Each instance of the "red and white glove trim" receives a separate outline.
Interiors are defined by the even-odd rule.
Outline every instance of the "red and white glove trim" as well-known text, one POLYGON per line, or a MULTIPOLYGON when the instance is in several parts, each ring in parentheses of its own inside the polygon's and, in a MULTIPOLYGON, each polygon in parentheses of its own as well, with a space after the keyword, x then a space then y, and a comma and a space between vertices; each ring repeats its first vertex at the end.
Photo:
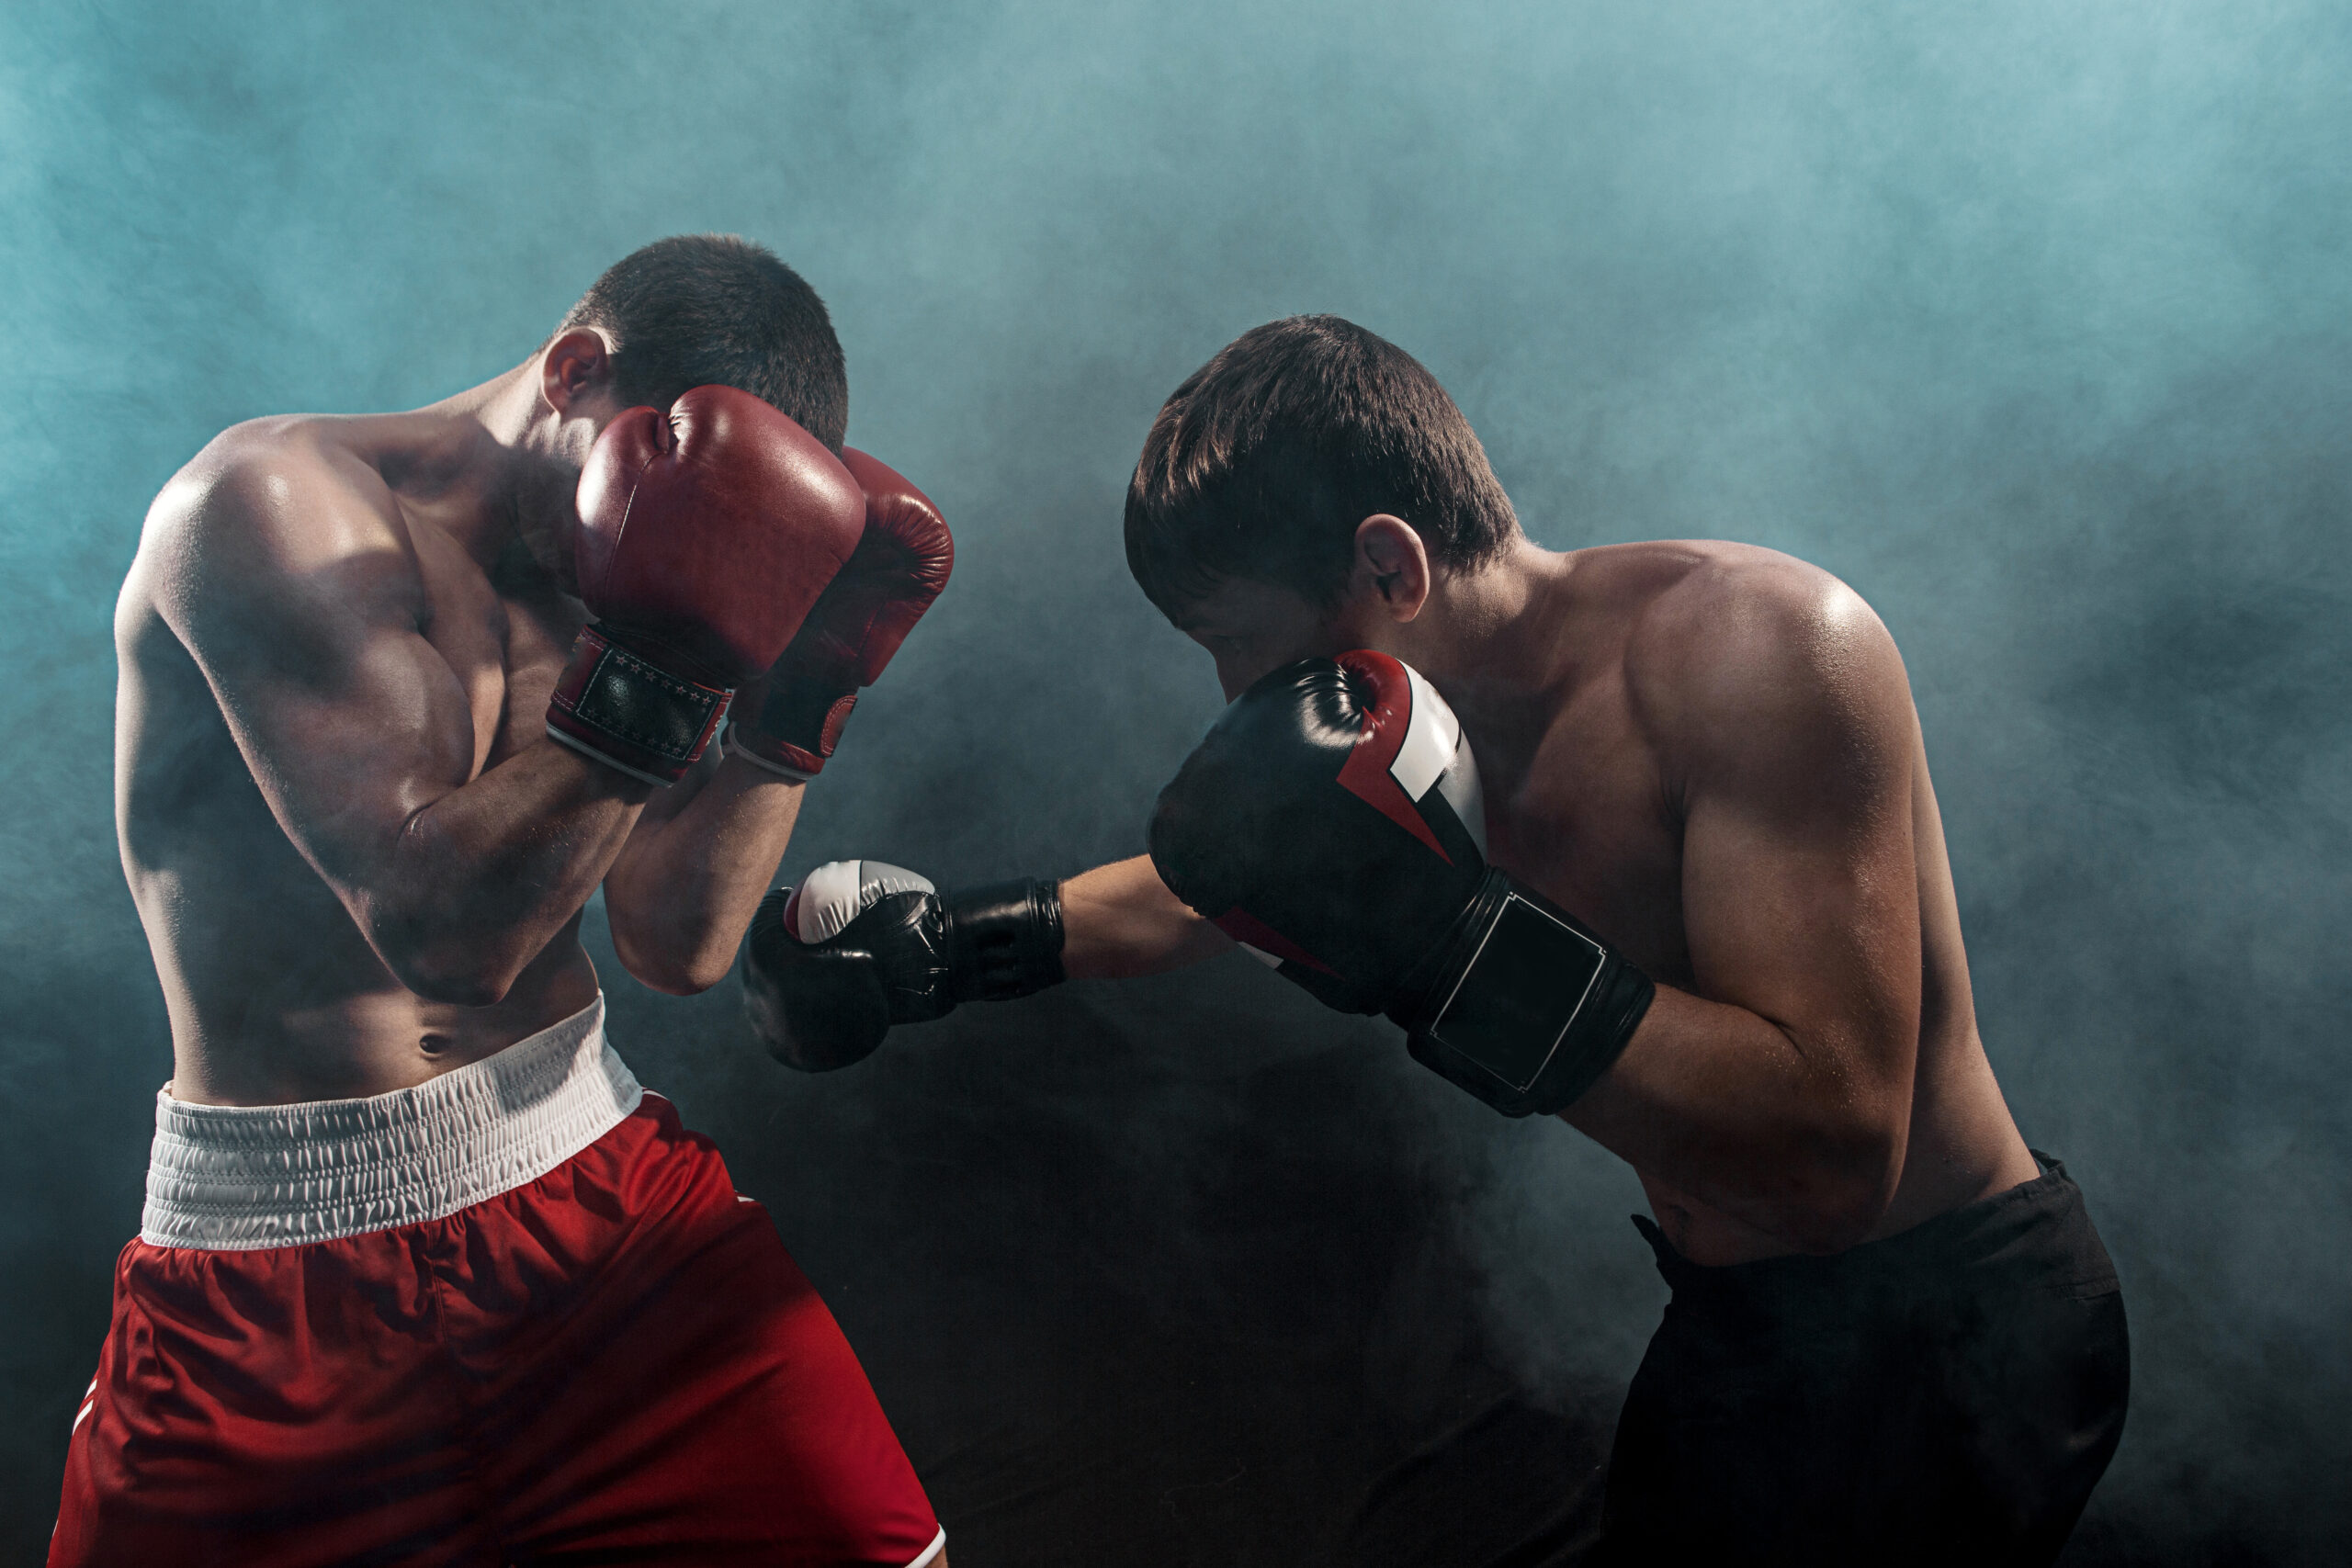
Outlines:
POLYGON ((1435 787, 1470 834, 1483 857, 1487 849, 1481 786, 1469 747, 1457 716, 1419 671, 1387 655, 1365 649, 1339 654, 1337 662, 1372 682, 1378 695, 1356 746, 1336 782, 1381 811, 1442 857, 1444 852, 1414 806, 1435 787))
POLYGON ((814 777, 818 769, 800 769, 744 744, 739 737, 739 724, 730 721, 725 728, 721 743, 722 755, 735 758, 790 782, 805 784, 814 777))
MULTIPOLYGON (((1448 804, 1484 855, 1487 850, 1482 786, 1470 747, 1456 715, 1420 672, 1385 655, 1363 649, 1338 655, 1338 662, 1371 679, 1381 695, 1337 781, 1442 855, 1431 832, 1414 807, 1433 787, 1448 804), (1400 700, 1407 710, 1400 724, 1394 712, 1400 700)), ((1328 967, 1238 908, 1214 921, 1251 957, 1273 969, 1289 961, 1328 975, 1328 967)))

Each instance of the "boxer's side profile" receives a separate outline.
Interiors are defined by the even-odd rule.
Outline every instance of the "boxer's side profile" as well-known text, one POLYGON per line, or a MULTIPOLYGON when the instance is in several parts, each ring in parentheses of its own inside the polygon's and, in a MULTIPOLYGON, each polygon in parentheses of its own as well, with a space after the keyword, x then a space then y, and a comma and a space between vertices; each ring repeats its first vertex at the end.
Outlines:
POLYGON ((2064 1167, 2030 1150, 2010 1117, 1977 1033, 1953 884, 1906 672, 1888 631, 1859 596, 1826 572, 1768 549, 1701 540, 1549 552, 1528 541, 1468 423, 1434 378, 1400 349, 1337 317, 1270 322, 1229 344, 1168 399, 1147 439, 1125 503, 1127 558, 1151 601, 1212 656, 1228 706, 1158 801, 1147 856, 1076 875, 941 894, 922 876, 873 861, 833 862, 763 903, 747 941, 746 999, 769 1048, 795 1066, 834 1068, 874 1050, 888 1027, 1060 981, 1162 971, 1241 944, 1332 1007, 1396 1021, 1414 1057, 1507 1115, 1556 1115, 1634 1167, 1653 1216, 1636 1221, 1673 1292, 1618 1422, 1598 1555, 1618 1562, 2047 1562, 2056 1556, 2121 1435, 2129 1349, 2115 1270, 2064 1167))
POLYGON ((119 599, 117 799, 121 856, 160 976, 174 1035, 139 1236, 119 1256, 110 1330, 72 1435, 51 1564, 944 1563, 944 1534, 849 1346, 757 1204, 736 1195, 721 1158, 605 1043, 600 980, 578 937, 584 903, 601 886, 621 963, 649 987, 685 995, 721 980, 850 707, 947 580, 953 544, 931 503, 885 465, 843 446, 848 394, 842 350, 818 295, 764 248, 725 236, 662 240, 608 269, 540 349, 497 378, 412 413, 261 419, 219 435, 160 492, 119 599))

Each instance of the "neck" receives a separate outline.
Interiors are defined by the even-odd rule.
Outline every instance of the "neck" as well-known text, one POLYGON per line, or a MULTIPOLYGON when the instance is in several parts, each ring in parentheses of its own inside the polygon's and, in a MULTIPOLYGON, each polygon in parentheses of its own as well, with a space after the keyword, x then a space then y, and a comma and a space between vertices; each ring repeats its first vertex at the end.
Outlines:
POLYGON ((1469 725, 1508 719, 1532 699, 1541 697, 1555 682, 1562 627, 1555 607, 1574 558, 1544 550, 1521 536, 1498 558, 1473 573, 1445 576, 1432 586, 1430 603, 1408 627, 1417 647, 1400 655, 1429 677, 1469 725))
POLYGON ((519 535, 535 557, 543 557, 546 536, 560 513, 568 513, 575 475, 539 446, 537 417, 541 412, 531 360, 498 377, 414 412, 423 438, 398 454, 386 453, 385 479, 487 569, 511 548, 519 535))

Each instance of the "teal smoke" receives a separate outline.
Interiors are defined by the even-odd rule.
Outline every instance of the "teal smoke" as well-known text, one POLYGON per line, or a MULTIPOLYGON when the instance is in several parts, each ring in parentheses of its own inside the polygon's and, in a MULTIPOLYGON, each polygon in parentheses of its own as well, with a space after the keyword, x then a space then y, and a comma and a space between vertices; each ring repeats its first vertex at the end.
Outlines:
MULTIPOLYGON (((2137 1405, 2093 1525, 2150 1551, 2319 1554, 2352 1529, 2339 1481, 2352 1457, 2352 1075, 2345 1071, 2352 822, 2352 11, 2317 0, 2092 3, 1205 4, 223 6, 95 0, 0 13, 0 670, 6 829, 0 835, 0 1084, 16 1130, 0 1156, 9 1331, 0 1337, 11 1540, 44 1538, 66 1423, 103 1325, 107 1258, 134 1225, 148 1099, 168 1070, 167 1036, 111 840, 109 606, 149 496, 214 431, 263 412, 409 407, 514 364, 608 260, 663 232, 729 230, 772 243, 827 296, 852 360, 853 438, 925 485, 959 531, 957 583, 860 712, 786 868, 864 852, 956 878, 1077 867, 1138 849, 1147 803, 1216 704, 1207 665, 1125 581, 1116 529, 1124 478, 1159 399, 1239 329, 1295 310, 1340 311, 1405 344, 1456 393, 1542 543, 1711 535, 1787 548, 1839 572, 1879 607, 1905 649, 1937 771, 1990 1052, 2030 1140, 2067 1156, 2125 1271, 2137 1344, 2137 1405)), ((1483 1322, 1531 1383, 1625 1375, 1659 1299, 1622 1214, 1638 1199, 1621 1168, 1558 1131, 1490 1127, 1419 1081, 1387 1037, 1295 1010, 1246 974, 1216 980, 1245 1040, 1258 1007, 1347 1070, 1390 1078, 1453 1179, 1442 1224, 1476 1266, 1483 1322)), ((734 1152, 836 1122, 888 1136, 865 1084, 785 1082, 752 1056, 723 996, 684 1011, 623 998, 669 1086, 734 1152)), ((1182 1193, 1201 1152, 1182 1119, 1144 1144, 1138 1191, 1182 1193)), ((1193 1258, 1225 1244, 1176 1206, 1151 1221, 1193 1258)), ((1308 1158, 1346 1134, 1309 1120, 1294 1132, 1308 1158)))

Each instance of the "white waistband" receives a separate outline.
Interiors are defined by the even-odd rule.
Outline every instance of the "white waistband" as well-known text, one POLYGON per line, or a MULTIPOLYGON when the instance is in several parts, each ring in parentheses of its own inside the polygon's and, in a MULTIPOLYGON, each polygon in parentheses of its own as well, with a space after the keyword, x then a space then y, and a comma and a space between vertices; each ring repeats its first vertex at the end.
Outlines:
POLYGON ((248 1250, 307 1244, 436 1219, 537 1179, 586 1147, 637 1109, 644 1091, 605 1038, 602 996, 585 1010, 496 1054, 413 1088, 368 1098, 259 1107, 228 1107, 178 1101, 165 1086, 159 1095, 141 1240, 158 1247, 248 1250))

